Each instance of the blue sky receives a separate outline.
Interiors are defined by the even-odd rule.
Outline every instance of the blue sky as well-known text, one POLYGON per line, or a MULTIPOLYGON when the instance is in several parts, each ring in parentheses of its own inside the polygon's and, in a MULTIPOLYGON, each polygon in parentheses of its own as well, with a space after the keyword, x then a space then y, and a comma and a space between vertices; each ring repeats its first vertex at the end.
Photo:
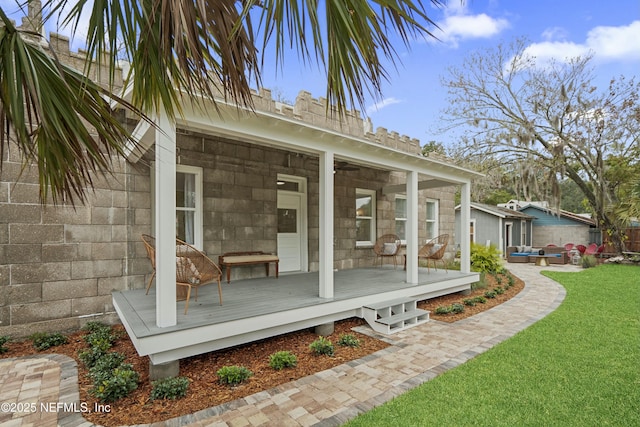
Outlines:
MULTIPOLYGON (((599 1, 587 0, 466 0, 464 7, 459 1, 449 1, 449 7, 444 9, 429 8, 430 17, 437 22, 441 30, 434 30, 440 41, 415 41, 409 50, 401 50, 402 63, 397 70, 390 69, 390 81, 384 87, 383 99, 376 103, 373 99, 368 103, 366 113, 371 119, 375 128, 380 127, 419 139, 423 143, 434 140, 450 144, 454 134, 437 134, 439 119, 447 100, 447 94, 440 84, 440 76, 445 76, 449 67, 459 65, 467 53, 494 47, 501 43, 509 43, 518 37, 526 37, 530 42, 529 50, 540 59, 547 57, 563 58, 594 52, 595 74, 599 86, 605 87, 611 77, 622 75, 629 77, 640 73, 640 2, 636 0, 599 1)), ((310 91, 315 98, 325 97, 325 82, 322 75, 314 69, 289 61, 284 72, 276 75, 272 67, 264 70, 264 87, 270 87, 287 99, 293 101, 300 90, 310 91)))
MULTIPOLYGON (((595 1, 591 0, 469 0, 464 1, 450 0, 447 7, 438 9, 432 7, 429 0, 423 0, 432 18, 441 29, 433 29, 440 41, 415 40, 408 51, 400 43, 396 45, 402 61, 397 70, 389 67, 390 81, 384 85, 383 99, 369 101, 363 114, 370 117, 375 128, 380 127, 419 139, 423 143, 434 140, 450 144, 455 134, 437 134, 439 120, 447 100, 447 94, 440 84, 441 77, 445 76, 449 67, 459 65, 467 53, 494 47, 501 43, 509 43, 518 37, 526 37, 530 42, 529 50, 539 58, 552 57, 559 59, 593 52, 597 84, 603 88, 611 77, 622 75, 629 77, 638 75, 640 71, 640 0, 595 1)), ((306 67, 289 55, 284 69, 276 73, 274 64, 267 62, 263 74, 263 86, 271 88, 275 95, 294 102, 299 90, 306 90, 316 98, 325 96, 326 81, 317 67, 306 67)), ((8 13, 16 10, 15 0, 0 0, 0 6, 8 13)), ((73 46, 81 46, 81 40, 76 40, 73 46)), ((62 35, 68 32, 57 29, 62 35)))

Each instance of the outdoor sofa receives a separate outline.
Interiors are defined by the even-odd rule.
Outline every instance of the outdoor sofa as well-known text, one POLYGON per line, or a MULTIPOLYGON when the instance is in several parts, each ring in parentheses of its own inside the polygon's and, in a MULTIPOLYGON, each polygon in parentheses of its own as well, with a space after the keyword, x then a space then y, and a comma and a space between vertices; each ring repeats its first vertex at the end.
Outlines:
POLYGON ((548 255, 548 262, 551 264, 567 264, 570 260, 570 256, 564 247, 552 246, 547 246, 540 248, 536 248, 529 246, 509 246, 507 249, 507 261, 510 263, 524 263, 535 262, 535 255, 540 255, 540 250, 544 251, 544 255, 548 255), (529 255, 534 255, 533 258, 529 255))

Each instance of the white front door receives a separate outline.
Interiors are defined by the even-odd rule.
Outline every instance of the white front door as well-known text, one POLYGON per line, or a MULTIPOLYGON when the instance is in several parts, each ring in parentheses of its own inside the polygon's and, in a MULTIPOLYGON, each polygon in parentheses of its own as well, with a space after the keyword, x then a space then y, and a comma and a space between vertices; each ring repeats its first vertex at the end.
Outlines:
POLYGON ((303 214, 302 203, 303 195, 298 193, 294 193, 279 191, 277 200, 278 222, 278 229, 277 240, 279 261, 279 268, 280 272, 303 271, 303 249, 302 245, 303 241, 303 224, 307 221, 303 221, 303 214))

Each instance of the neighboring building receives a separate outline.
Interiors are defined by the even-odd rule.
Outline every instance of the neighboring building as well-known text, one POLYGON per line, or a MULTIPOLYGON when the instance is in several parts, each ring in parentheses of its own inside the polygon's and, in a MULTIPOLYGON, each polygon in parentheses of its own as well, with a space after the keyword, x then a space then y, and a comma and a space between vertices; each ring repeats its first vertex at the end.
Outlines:
MULTIPOLYGON (((254 93, 255 112, 243 111, 221 99, 203 109, 184 103, 183 114, 175 123, 156 116, 157 130, 145 122, 133 123, 140 144, 130 150, 128 159, 114 158, 114 175, 95 180, 95 189, 84 206, 41 206, 38 197, 38 179, 35 167, 24 168, 14 150, 4 151, 0 190, 0 335, 24 336, 36 331, 76 329, 88 320, 122 321, 140 354, 149 354, 152 365, 176 361, 182 357, 361 314, 364 306, 402 298, 419 299, 467 289, 479 276, 469 270, 469 246, 462 245, 462 271, 428 277, 418 268, 417 253, 420 244, 441 233, 454 234, 454 195, 459 188, 462 198, 461 218, 469 218, 469 182, 480 175, 433 157, 421 157, 419 141, 379 128, 373 133, 357 111, 348 112, 341 122, 326 118, 326 101, 301 91, 292 107, 274 101, 266 88, 254 93), (307 305, 279 307, 266 284, 246 295, 260 295, 259 307, 248 302, 236 308, 225 300, 228 318, 215 317, 223 311, 212 301, 191 302, 188 316, 178 312, 175 282, 175 236, 203 249, 213 261, 226 252, 259 250, 280 255, 282 273, 315 273, 300 276, 301 283, 315 283, 316 288, 299 301, 307 305), (357 269, 371 268, 376 260, 372 248, 377 236, 397 232, 407 253, 406 271, 392 271, 395 280, 374 291, 369 275, 357 275, 357 269), (153 271, 140 238, 143 233, 155 235, 157 270, 153 295, 144 295, 145 284, 153 271), (336 276, 345 270, 355 272, 356 291, 343 297, 336 276)), ((52 43, 62 61, 79 62, 79 55, 70 52, 67 38, 51 35, 52 43)), ((264 276, 263 266, 233 269, 233 280, 264 276)), ((235 292, 233 282, 223 292, 235 292)), ((451 241, 448 258, 455 249, 451 241)))
POLYGON ((484 245, 492 245, 499 249, 504 257, 507 246, 522 245, 532 245, 532 221, 534 217, 505 207, 493 206, 486 204, 471 202, 471 217, 468 232, 461 233, 460 206, 456 206, 456 226, 455 230, 456 244, 459 245, 463 236, 468 236, 472 242, 484 245))
POLYGON ((587 245, 591 243, 602 244, 602 237, 600 231, 597 227, 595 221, 587 216, 573 213, 567 211, 541 207, 535 204, 521 206, 519 211, 533 217, 533 226, 532 245, 536 247, 542 247, 551 244, 562 246, 567 243, 582 244, 587 245))

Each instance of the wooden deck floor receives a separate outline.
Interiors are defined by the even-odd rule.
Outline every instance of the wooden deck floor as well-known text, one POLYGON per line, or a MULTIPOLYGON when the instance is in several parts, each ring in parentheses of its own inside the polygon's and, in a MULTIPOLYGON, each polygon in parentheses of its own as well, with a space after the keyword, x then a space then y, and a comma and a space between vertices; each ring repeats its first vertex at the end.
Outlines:
MULTIPOLYGON (((418 286, 405 283, 406 274, 403 270, 384 267, 346 270, 334 273, 334 299, 325 299, 318 296, 318 273, 283 274, 277 280, 276 277, 235 280, 228 284, 223 282, 223 306, 219 304, 216 284, 202 287, 199 291, 197 303, 192 295, 188 313, 184 314, 184 301, 178 301, 178 324, 172 328, 162 328, 163 331, 196 327, 208 324, 221 323, 283 311, 324 304, 403 289, 414 288, 418 286)), ((124 301, 135 311, 134 317, 139 318, 136 329, 136 335, 140 337, 161 332, 155 324, 155 288, 152 288, 147 296, 142 289, 114 293, 114 298, 124 301)), ((431 270, 429 274, 425 268, 419 275, 419 285, 441 282, 465 276, 458 271, 431 270)))
POLYGON ((176 325, 162 328, 156 327, 155 292, 154 287, 147 296, 144 289, 115 292, 113 296, 114 305, 133 342, 140 354, 149 354, 152 359, 164 361, 228 346, 348 317, 361 316, 362 305, 402 298, 419 296, 423 299, 468 289, 470 284, 478 280, 478 273, 466 274, 454 271, 419 269, 419 284, 406 284, 406 271, 389 267, 366 268, 338 271, 334 273, 334 299, 319 298, 319 273, 282 274, 278 279, 271 277, 233 281, 229 284, 223 282, 223 306, 219 304, 216 284, 205 286, 200 289, 197 303, 192 295, 188 313, 184 314, 184 300, 177 303, 178 316, 176 325), (179 345, 188 347, 179 352, 172 346, 172 341, 185 341, 179 345))

